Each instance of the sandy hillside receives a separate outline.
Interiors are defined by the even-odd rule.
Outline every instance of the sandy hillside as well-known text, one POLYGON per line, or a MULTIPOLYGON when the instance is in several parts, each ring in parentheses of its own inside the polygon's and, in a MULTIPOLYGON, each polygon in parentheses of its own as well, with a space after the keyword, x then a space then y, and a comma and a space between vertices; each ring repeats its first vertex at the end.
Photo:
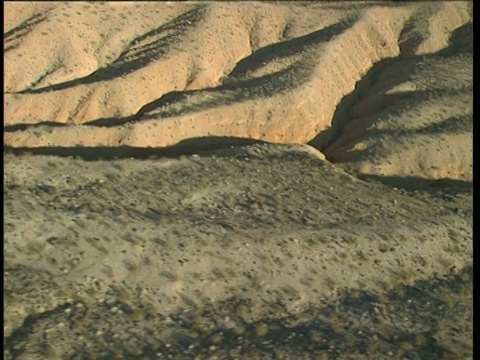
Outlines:
POLYGON ((468 359, 472 357, 472 225, 473 23, 471 2, 453 1, 433 2, 370 1, 264 2, 13 2, 5 3, 4 238, 4 359, 12 359, 440 359, 468 359))
POLYGON ((377 1, 344 3, 328 1, 315 3, 287 2, 138 3, 120 4, 113 2, 6 3, 5 28, 5 145, 13 147, 96 147, 107 146, 164 147, 197 137, 237 137, 285 143, 303 143, 311 141, 330 157, 366 174, 471 179, 472 73, 472 15, 470 2, 404 2, 377 1), (324 134, 327 129, 336 134, 324 134))

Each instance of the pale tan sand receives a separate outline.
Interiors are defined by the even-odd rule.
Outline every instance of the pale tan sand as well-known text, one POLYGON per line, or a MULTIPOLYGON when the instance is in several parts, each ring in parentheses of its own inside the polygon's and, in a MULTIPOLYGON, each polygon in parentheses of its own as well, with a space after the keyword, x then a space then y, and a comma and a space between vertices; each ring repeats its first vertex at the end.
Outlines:
POLYGON ((5 8, 4 237, 4 331, 4 359, 194 359, 333 359, 466 359, 472 356, 472 92, 473 36, 471 2, 309 2, 7 2, 5 8))
POLYGON ((15 130, 19 124, 54 123, 67 124, 61 127, 27 127, 21 131, 7 131, 4 144, 15 147, 72 146, 125 146, 152 147, 173 145, 192 137, 221 136, 244 137, 282 143, 304 143, 310 141, 332 157, 363 173, 381 175, 412 175, 433 178, 471 179, 471 149, 472 79, 472 21, 471 2, 376 2, 272 3, 268 2, 152 3, 119 6, 113 3, 58 2, 49 4, 8 2, 6 6, 5 75, 5 124, 15 130), (340 128, 348 120, 355 131, 353 139, 341 135, 333 145, 323 139, 325 130, 332 127, 340 128), (403 144, 397 144, 395 121, 411 130, 403 144), (449 124, 457 135, 444 140, 434 129, 449 124), (350 113, 342 114, 349 107, 347 94, 358 100, 350 113), (447 110, 441 110, 446 98, 450 100, 447 110))

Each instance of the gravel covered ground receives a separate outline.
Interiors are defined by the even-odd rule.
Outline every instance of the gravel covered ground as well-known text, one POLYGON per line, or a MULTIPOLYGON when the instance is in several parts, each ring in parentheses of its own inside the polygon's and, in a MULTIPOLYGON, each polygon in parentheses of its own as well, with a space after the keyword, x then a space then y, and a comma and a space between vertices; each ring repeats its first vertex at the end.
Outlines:
POLYGON ((261 359, 467 359, 472 357, 472 192, 471 183, 389 178, 386 185, 372 178, 361 180, 306 151, 304 146, 255 145, 174 157, 129 158, 102 160, 4 153, 5 258, 4 359, 261 359))

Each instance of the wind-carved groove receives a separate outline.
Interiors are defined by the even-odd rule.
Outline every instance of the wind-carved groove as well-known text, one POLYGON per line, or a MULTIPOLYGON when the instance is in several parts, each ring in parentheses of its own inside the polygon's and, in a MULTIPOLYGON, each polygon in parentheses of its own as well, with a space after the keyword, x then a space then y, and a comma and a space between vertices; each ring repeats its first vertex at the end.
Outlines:
POLYGON ((415 55, 419 45, 427 39, 430 34, 428 26, 428 19, 440 10, 436 7, 432 8, 427 4, 420 9, 416 11, 408 20, 404 26, 399 37, 398 41, 401 56, 411 56, 415 55), (420 17, 424 21, 418 21, 420 17))
MULTIPOLYGON (((459 134, 464 133, 471 133, 473 128, 473 115, 465 115, 453 116, 435 123, 429 124, 418 128, 408 129, 382 129, 366 130, 366 126, 362 126, 358 131, 355 138, 339 138, 335 143, 335 148, 343 147, 349 144, 359 136, 369 138, 373 138, 387 136, 394 136, 398 143, 409 143, 413 136, 417 136, 421 135, 433 137, 434 136, 459 134)), ((368 154, 369 150, 382 147, 382 153, 386 156, 392 155, 397 150, 391 150, 387 147, 383 147, 383 143, 378 142, 368 147, 367 149, 355 152, 355 156, 359 156, 368 154)), ((323 152, 332 162, 338 161, 331 148, 326 148, 323 152)))
POLYGON ((12 50, 20 45, 24 36, 31 32, 34 27, 43 21, 47 18, 48 12, 42 12, 34 15, 17 26, 4 34, 4 52, 12 50))
POLYGON ((177 41, 190 27, 194 26, 202 20, 206 6, 202 5, 183 14, 163 25, 151 31, 136 38, 129 44, 128 49, 121 54, 113 63, 108 66, 104 67, 85 77, 68 81, 63 83, 52 85, 37 89, 29 89, 16 93, 21 94, 36 94, 51 91, 57 91, 66 89, 80 85, 90 84, 98 82, 106 81, 121 77, 141 69, 165 55, 171 49, 171 45, 177 41))
MULTIPOLYGON (((352 3, 356 9, 361 10, 367 10, 379 6, 379 1, 375 0, 368 0, 366 1, 360 1, 352 3)), ((405 1, 397 0, 392 0, 390 1, 382 1, 381 4, 382 7, 391 8, 396 8, 408 6, 405 1)), ((344 5, 342 2, 333 1, 322 4, 322 8, 329 10, 344 10, 344 5)), ((294 4, 297 6, 311 6, 311 2, 308 1, 303 4, 294 4)))
POLYGON ((239 62, 236 67, 232 70, 227 79, 229 78, 233 79, 245 77, 248 73, 256 70, 271 62, 301 54, 309 48, 317 45, 321 43, 330 41, 333 37, 340 34, 352 26, 358 20, 358 16, 352 16, 340 22, 322 29, 309 33, 309 34, 266 46, 257 50, 252 54, 239 62))
POLYGON ((186 113, 205 110, 212 107, 228 105, 234 102, 240 102, 256 98, 265 98, 274 96, 285 91, 295 89, 308 81, 315 65, 310 62, 307 56, 301 58, 285 68, 276 72, 252 78, 243 78, 247 72, 257 69, 277 60, 311 50, 315 51, 318 44, 329 41, 332 37, 340 34, 352 26, 356 19, 351 18, 346 20, 303 36, 276 44, 267 46, 256 51, 248 57, 240 61, 233 71, 228 75, 223 84, 214 88, 183 92, 173 92, 156 101, 146 105, 138 112, 139 120, 152 119, 152 118, 178 116, 186 113))
POLYGON ((73 108, 69 114, 68 118, 69 122, 73 122, 75 118, 76 115, 86 106, 88 101, 91 97, 94 91, 90 90, 81 96, 81 97, 78 101, 75 107, 73 108))
POLYGON ((57 60, 55 63, 50 66, 50 68, 46 69, 45 73, 43 74, 36 80, 31 84, 30 83, 30 88, 34 88, 38 85, 45 79, 50 75, 57 71, 58 70, 62 67, 64 67, 64 65, 59 63, 57 60))
MULTIPOLYGON (((471 30, 472 24, 468 23, 455 30, 450 37, 448 46, 434 53, 423 55, 415 55, 414 51, 423 39, 417 44, 420 38, 411 38, 410 43, 406 45, 406 35, 410 30, 410 23, 416 15, 413 15, 405 25, 398 39, 398 43, 405 43, 400 47, 401 51, 398 56, 389 58, 382 59, 373 65, 363 77, 355 86, 354 90, 348 94, 337 104, 334 116, 330 128, 316 135, 308 144, 325 154, 328 160, 335 162, 329 154, 329 149, 342 139, 345 127, 352 121, 351 112, 355 105, 361 101, 367 93, 369 88, 378 82, 382 73, 399 62, 404 61, 406 57, 415 62, 427 61, 442 56, 451 56, 467 51, 473 44, 472 34, 471 30), (462 40, 459 48, 458 43, 461 38, 462 40)), ((394 102, 388 99, 393 98, 397 103, 407 94, 396 94, 392 95, 380 94, 377 101, 379 105, 373 112, 378 113, 384 111, 394 102)), ((443 90, 426 90, 422 91, 418 90, 414 91, 415 96, 418 101, 429 98, 433 96, 451 92, 454 94, 460 89, 454 90, 445 89, 443 90)), ((404 72, 404 78, 399 78, 397 82, 400 84, 405 81, 409 80, 409 74, 404 72)), ((463 91, 470 91, 471 86, 465 86, 463 91)), ((372 113, 362 114, 362 117, 371 116, 372 113)), ((366 130, 358 129, 357 133, 366 130)), ((433 9, 429 14, 434 14, 433 9)), ((395 115, 395 111, 391 114, 395 115)))
POLYGON ((162 97, 158 103, 154 102, 146 105, 140 110, 138 120, 143 120, 172 117, 194 112, 203 111, 213 107, 224 106, 257 98, 267 98, 288 90, 292 90, 304 83, 309 77, 311 68, 300 62, 298 62, 288 67, 275 73, 265 75, 261 77, 225 84, 214 88, 187 92, 171 92, 168 97, 162 97))
MULTIPOLYGON (((272 62, 298 54, 304 55, 309 51, 317 51, 317 45, 324 42, 328 42, 331 38, 340 34, 352 26, 358 18, 351 17, 345 20, 327 27, 297 38, 285 41, 279 44, 270 45, 258 50, 250 56, 241 61, 222 84, 216 87, 198 90, 174 91, 166 94, 160 98, 144 106, 134 115, 120 118, 116 117, 98 119, 84 124, 92 126, 109 127, 119 126, 124 124, 161 118, 166 118, 203 110, 218 106, 222 106, 257 98, 266 98, 299 87, 309 79, 314 67, 306 55, 282 70, 254 78, 241 79, 247 72, 262 67, 265 63, 272 62), (275 56, 271 53, 279 51, 275 56)), ((120 61, 131 61, 132 57, 138 56, 151 47, 152 41, 142 45, 146 40, 170 29, 184 29, 196 21, 200 21, 203 13, 203 8, 197 8, 176 18, 168 24, 135 39, 131 44, 131 48, 120 55, 116 63, 120 61)), ((82 81, 76 80, 62 84, 50 86, 50 90, 63 88, 77 84, 109 79, 97 72, 97 76, 91 75, 82 81)), ((10 132, 28 129, 30 125, 5 126, 4 131, 10 132)), ((45 92, 45 88, 27 91, 31 93, 45 92)))
POLYGON ((350 18, 346 20, 303 36, 274 45, 270 45, 258 50, 252 55, 242 60, 226 79, 223 84, 216 87, 198 90, 176 91, 171 92, 152 102, 142 107, 135 115, 123 118, 112 118, 100 119, 89 122, 84 125, 111 127, 133 122, 137 122, 183 115, 189 113, 206 110, 213 107, 224 106, 237 102, 247 101, 256 98, 266 98, 299 87, 309 79, 314 67, 306 57, 298 60, 291 65, 279 71, 254 78, 237 79, 250 70, 264 66, 265 63, 274 61, 310 50, 315 51, 318 44, 329 41, 332 37, 340 34, 352 26, 357 18, 350 18), (287 43, 286 50, 282 47, 287 43), (274 51, 279 53, 271 56, 274 51))
POLYGON ((279 59, 308 51, 315 51, 318 44, 329 41, 332 37, 340 34, 352 26, 356 20, 356 17, 352 17, 338 23, 295 39, 285 41, 279 44, 270 45, 258 50, 250 56, 242 60, 222 84, 216 87, 198 90, 180 91, 171 92, 144 106, 133 116, 120 119, 116 118, 100 119, 87 123, 88 125, 109 127, 121 125, 129 122, 142 121, 160 118, 166 118, 204 110, 218 106, 223 106, 256 98, 267 98, 298 87, 308 81, 315 65, 311 63, 307 57, 299 59, 291 65, 281 70, 255 78, 239 79, 248 71, 262 67, 265 63, 275 61, 279 59), (278 52, 273 56, 273 52, 278 52))
POLYGON ((435 123, 426 125, 422 127, 415 129, 393 130, 384 130, 380 132, 394 135, 398 138, 404 137, 407 141, 414 135, 427 135, 432 136, 445 134, 448 135, 452 134, 471 133, 473 129, 473 115, 469 114, 465 115, 453 116, 435 123))

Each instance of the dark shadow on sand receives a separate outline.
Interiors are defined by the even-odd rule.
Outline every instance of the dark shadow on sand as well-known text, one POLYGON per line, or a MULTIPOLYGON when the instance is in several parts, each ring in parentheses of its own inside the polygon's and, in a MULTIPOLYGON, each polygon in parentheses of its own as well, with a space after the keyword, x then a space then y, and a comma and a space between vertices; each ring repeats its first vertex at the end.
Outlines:
MULTIPOLYGON (((343 98, 337 106, 330 128, 319 133, 308 144, 325 153, 328 159, 328 148, 341 137, 345 126, 351 119, 351 110, 365 95, 368 89, 377 83, 382 73, 387 69, 399 62, 404 62, 409 69, 408 71, 404 71, 403 76, 399 78, 393 86, 408 81, 411 71, 415 71, 417 64, 440 57, 446 58, 473 51, 473 34, 472 23, 470 22, 454 30, 450 38, 449 44, 446 48, 442 49, 435 53, 424 55, 413 55, 417 48, 421 42, 421 38, 412 38, 401 43, 401 53, 396 57, 383 59, 374 64, 370 70, 357 83, 354 90, 343 98)), ((410 93, 401 93, 392 95, 382 94, 378 100, 379 105, 385 100, 385 107, 378 106, 373 112, 379 112, 392 105, 392 101, 399 101, 405 96, 414 96, 410 93)), ((430 96, 429 91, 416 91, 413 93, 421 98, 430 96)), ((408 32, 409 29, 404 30, 408 32)))
POLYGON ((12 29, 4 33, 4 47, 5 45, 4 52, 6 52, 14 49, 21 43, 13 44, 14 40, 19 40, 33 30, 34 27, 45 20, 47 19, 48 12, 43 12, 35 14, 29 18, 24 21, 20 24, 12 29))
POLYGON ((65 127, 70 126, 67 124, 50 121, 45 121, 41 122, 32 124, 22 124, 8 125, 4 126, 4 132, 12 132, 23 131, 31 128, 52 127, 65 127))
POLYGON ((201 5, 193 9, 180 15, 167 23, 136 38, 129 44, 128 49, 121 54, 113 63, 99 69, 88 76, 57 84, 51 85, 37 89, 28 89, 17 93, 20 94, 36 94, 45 92, 62 90, 80 85, 111 80, 120 77, 138 70, 146 66, 152 62, 167 54, 171 47, 185 32, 189 28, 195 25, 203 19, 205 9, 205 5, 201 5))
POLYGON ((80 146, 72 147, 38 147, 34 148, 26 147, 24 148, 4 147, 4 153, 11 153, 15 155, 29 154, 38 155, 48 155, 62 157, 77 157, 87 161, 100 160, 107 160, 127 158, 145 159, 165 157, 172 158, 176 158, 182 155, 187 155, 207 153, 211 151, 229 148, 233 147, 248 146, 259 144, 267 144, 263 141, 245 138, 233 137, 222 137, 210 136, 208 137, 201 137, 184 140, 175 145, 166 147, 148 148, 126 146, 112 147, 84 147, 80 146))
POLYGON ((469 181, 445 178, 435 180, 422 178, 413 176, 389 176, 373 175, 357 174, 356 176, 363 181, 372 182, 378 182, 388 186, 411 191, 417 190, 424 191, 431 193, 442 193, 446 192, 465 193, 469 193, 473 191, 473 182, 469 181))

